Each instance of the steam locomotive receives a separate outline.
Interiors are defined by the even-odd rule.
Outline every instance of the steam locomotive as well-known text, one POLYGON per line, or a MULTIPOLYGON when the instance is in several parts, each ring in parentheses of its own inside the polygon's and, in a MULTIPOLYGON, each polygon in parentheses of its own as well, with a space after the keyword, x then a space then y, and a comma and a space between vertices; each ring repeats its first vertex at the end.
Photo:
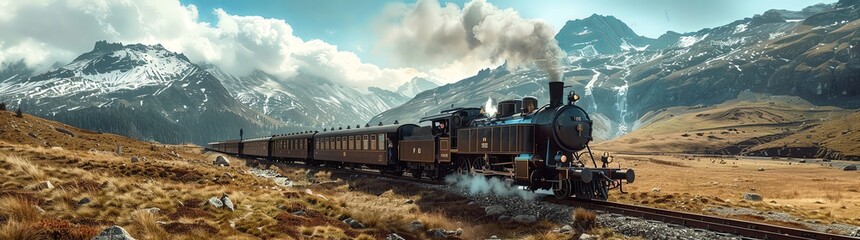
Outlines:
POLYGON ((253 158, 263 158, 275 161, 301 161, 309 165, 354 169, 359 168, 374 169, 386 174, 401 175, 408 171, 415 178, 440 179, 449 174, 466 174, 503 178, 510 183, 523 186, 530 190, 551 190, 556 198, 607 199, 609 189, 622 189, 623 182, 632 183, 635 178, 634 170, 609 167, 613 158, 607 153, 595 158, 588 144, 592 139, 592 122, 585 110, 574 103, 580 98, 572 91, 568 94, 567 103, 563 104, 564 86, 562 82, 549 82, 550 103, 539 107, 537 98, 532 97, 498 102, 498 114, 486 116, 486 108, 455 108, 444 110, 438 114, 421 118, 419 124, 429 123, 429 127, 415 124, 370 125, 302 132, 248 139, 232 140, 208 143, 207 149, 214 151, 253 158))

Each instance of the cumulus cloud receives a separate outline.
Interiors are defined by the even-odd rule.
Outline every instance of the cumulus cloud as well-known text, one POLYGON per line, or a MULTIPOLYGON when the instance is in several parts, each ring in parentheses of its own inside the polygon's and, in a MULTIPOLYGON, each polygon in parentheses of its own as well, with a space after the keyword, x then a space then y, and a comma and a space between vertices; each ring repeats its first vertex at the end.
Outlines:
POLYGON ((377 24, 377 30, 381 37, 378 47, 386 49, 392 59, 400 65, 442 66, 431 71, 435 76, 454 75, 467 69, 474 71, 480 68, 495 66, 505 63, 507 67, 513 69, 533 64, 545 71, 552 82, 561 80, 560 61, 562 54, 554 38, 555 31, 546 23, 540 20, 523 19, 514 9, 500 9, 482 0, 473 0, 460 9, 458 5, 449 2, 443 6, 436 0, 420 0, 414 4, 392 4, 387 7, 377 24))
POLYGON ((4 1, 0 3, 0 64, 23 60, 29 66, 39 70, 44 70, 57 63, 67 63, 82 53, 89 51, 97 40, 126 43, 161 44, 170 50, 185 53, 192 61, 211 63, 230 73, 242 76, 256 69, 287 79, 300 73, 317 75, 345 85, 361 89, 370 86, 379 86, 392 89, 416 76, 425 75, 412 68, 384 68, 363 62, 354 53, 340 50, 335 46, 320 40, 304 40, 294 35, 291 26, 283 20, 251 16, 232 15, 221 9, 214 10, 217 22, 213 24, 199 21, 197 8, 193 5, 183 5, 176 0, 149 0, 145 1, 115 0, 75 1, 71 0, 30 0, 26 1, 4 1))

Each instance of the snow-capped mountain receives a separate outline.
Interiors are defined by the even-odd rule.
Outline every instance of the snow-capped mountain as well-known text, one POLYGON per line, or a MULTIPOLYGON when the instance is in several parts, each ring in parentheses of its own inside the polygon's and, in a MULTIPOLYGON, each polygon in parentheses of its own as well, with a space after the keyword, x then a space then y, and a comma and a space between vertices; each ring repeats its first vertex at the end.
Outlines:
POLYGON ((424 91, 438 87, 439 85, 431 81, 424 78, 416 77, 409 81, 405 83, 399 87, 395 92, 400 94, 411 98, 420 93, 424 91))
POLYGON ((370 88, 366 94, 355 89, 337 84, 325 79, 311 75, 303 74, 287 79, 282 79, 261 71, 256 71, 246 76, 236 77, 211 66, 207 71, 218 78, 237 100, 247 106, 286 123, 290 127, 309 130, 352 125, 363 125, 373 116, 405 102, 408 98, 399 94, 379 88, 370 88))
POLYGON ((192 63, 183 55, 166 50, 160 45, 151 46, 139 44, 125 45, 101 41, 96 43, 93 50, 80 56, 65 66, 30 77, 19 77, 0 83, 0 99, 21 107, 25 112, 85 128, 170 143, 187 142, 204 143, 209 140, 233 137, 235 132, 223 130, 245 128, 246 135, 284 126, 276 121, 243 106, 232 97, 217 79, 200 67, 192 63))
MULTIPOLYGON (((649 112, 672 106, 688 106, 719 103, 735 98, 743 91, 780 95, 798 96, 817 105, 832 105, 848 108, 860 108, 860 79, 857 75, 860 70, 860 54, 857 48, 860 43, 860 0, 843 0, 833 4, 821 4, 808 7, 801 11, 772 10, 722 26, 684 34, 669 32, 657 39, 644 39, 629 31, 627 26, 613 17, 594 15, 585 20, 569 21, 556 38, 569 55, 563 66, 565 84, 583 97, 577 104, 585 107, 596 122, 608 126, 597 126, 596 137, 606 139, 624 134, 635 128, 637 119, 649 112), (578 51, 586 47, 596 51, 578 51), (637 43, 637 38, 647 44, 637 43), (633 48, 625 48, 625 43, 633 48)), ((452 106, 482 106, 490 97, 495 102, 531 95, 538 97, 543 104, 547 102, 547 82, 545 73, 532 69, 524 69, 511 72, 499 69, 482 71, 473 77, 421 93, 406 103, 372 118, 370 122, 399 120, 403 122, 415 121, 424 114, 433 114, 452 106)))

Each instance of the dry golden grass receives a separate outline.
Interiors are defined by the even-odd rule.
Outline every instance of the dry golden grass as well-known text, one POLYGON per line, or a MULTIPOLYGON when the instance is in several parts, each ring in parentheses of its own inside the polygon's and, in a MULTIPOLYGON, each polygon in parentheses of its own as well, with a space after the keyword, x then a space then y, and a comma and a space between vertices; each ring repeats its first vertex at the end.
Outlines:
POLYGON ((742 207, 754 209, 764 212, 784 212, 801 219, 818 220, 826 223, 835 222, 860 225, 860 172, 843 171, 824 164, 788 162, 784 161, 746 158, 717 158, 681 156, 631 155, 617 154, 614 164, 635 169, 637 174, 636 183, 624 186, 628 194, 610 194, 610 200, 651 206, 661 208, 708 214, 714 214, 708 209, 716 207, 742 207), (742 195, 748 192, 759 193, 765 199, 759 202, 742 200, 742 195), (681 168, 648 160, 650 158, 668 162, 675 162, 689 166, 681 168), (653 193, 654 187, 661 190, 653 193), (765 171, 757 171, 761 167, 765 171))
POLYGON ((2 161, 4 165, 10 165, 13 171, 19 172, 23 173, 28 179, 36 181, 43 180, 45 176, 44 172, 39 169, 28 160, 17 156, 10 156, 0 155, 0 161, 2 161))
POLYGON ((30 240, 40 240, 45 238, 44 232, 37 223, 30 221, 8 221, 0 227, 0 239, 30 240))
POLYGON ((580 208, 576 208, 573 212, 573 217, 574 221, 572 226, 576 231, 583 232, 588 232, 597 227, 597 216, 595 212, 580 208))
POLYGON ((33 199, 29 199, 21 196, 7 196, 0 198, 0 217, 1 217, 10 221, 17 221, 21 222, 26 221, 35 221, 41 218, 41 213, 38 208, 37 204, 33 199))

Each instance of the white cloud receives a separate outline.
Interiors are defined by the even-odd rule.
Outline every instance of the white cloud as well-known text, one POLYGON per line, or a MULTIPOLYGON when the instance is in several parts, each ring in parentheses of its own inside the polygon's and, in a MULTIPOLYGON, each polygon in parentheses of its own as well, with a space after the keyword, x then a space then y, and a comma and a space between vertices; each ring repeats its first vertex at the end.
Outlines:
POLYGON ((546 23, 540 20, 523 19, 514 9, 500 9, 482 0, 469 1, 461 10, 455 3, 447 3, 443 6, 436 0, 420 0, 414 4, 395 3, 388 6, 376 24, 376 29, 381 37, 377 47, 383 49, 396 64, 407 66, 428 66, 433 69, 429 71, 432 76, 449 82, 473 75, 478 69, 498 66, 504 63, 511 69, 534 64, 545 71, 551 80, 560 80, 559 62, 562 54, 554 38, 555 31, 546 23))
POLYGON ((67 63, 82 53, 89 51, 97 40, 126 43, 161 44, 170 50, 185 53, 192 61, 211 63, 228 72, 239 75, 247 74, 256 68, 287 79, 300 72, 318 75, 343 84, 361 89, 371 86, 393 89, 413 77, 426 75, 412 68, 382 68, 372 64, 364 63, 354 53, 340 50, 335 46, 319 40, 305 40, 293 35, 292 27, 283 20, 251 16, 237 16, 220 9, 214 10, 218 23, 211 24, 199 21, 199 12, 194 5, 183 5, 176 0, 150 0, 144 1, 112 0, 81 1, 77 0, 30 0, 26 1, 0 1, 0 63, 17 61, 23 59, 28 66, 43 70, 56 63, 67 63))

